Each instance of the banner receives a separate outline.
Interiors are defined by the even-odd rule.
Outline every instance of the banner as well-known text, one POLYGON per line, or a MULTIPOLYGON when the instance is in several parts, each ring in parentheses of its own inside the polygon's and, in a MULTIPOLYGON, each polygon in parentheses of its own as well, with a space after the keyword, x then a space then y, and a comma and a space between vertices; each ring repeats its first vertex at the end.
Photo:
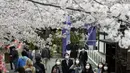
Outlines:
MULTIPOLYGON (((64 56, 66 49, 66 45, 67 41, 66 43, 66 37, 62 37, 62 52, 63 56, 64 56)), ((62 34, 63 36, 66 32, 66 29, 64 27, 62 30, 62 34)))
POLYGON ((96 27, 94 26, 92 26, 88 24, 86 25, 85 25, 87 29, 88 33, 87 32, 88 36, 87 41, 87 45, 91 45, 96 46, 96 27))
POLYGON ((66 22, 65 20, 64 25, 67 26, 63 28, 62 31, 62 35, 66 36, 64 37, 62 37, 62 49, 63 57, 66 52, 66 46, 68 43, 66 42, 70 41, 70 29, 71 29, 70 25, 71 27, 70 16, 67 16, 66 18, 66 22))

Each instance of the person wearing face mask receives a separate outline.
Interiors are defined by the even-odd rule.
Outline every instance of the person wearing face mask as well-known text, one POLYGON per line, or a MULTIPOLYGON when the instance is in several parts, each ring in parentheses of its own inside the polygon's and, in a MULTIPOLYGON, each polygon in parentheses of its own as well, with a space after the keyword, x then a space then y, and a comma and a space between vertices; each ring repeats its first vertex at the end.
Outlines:
POLYGON ((56 58, 56 63, 52 68, 51 73, 62 73, 61 62, 61 60, 57 59, 56 58))
POLYGON ((73 65, 69 68, 72 69, 74 70, 73 73, 81 73, 82 69, 80 65, 80 62, 78 58, 74 60, 76 61, 73 63, 73 65))
POLYGON ((79 54, 79 58, 81 65, 82 68, 84 69, 86 63, 88 59, 88 56, 86 50, 85 52, 85 48, 82 48, 81 52, 79 54))
POLYGON ((104 67, 102 62, 101 62, 98 64, 98 68, 97 73, 103 73, 103 69, 104 71, 103 67, 104 67))
POLYGON ((73 64, 73 59, 72 61, 69 57, 69 54, 67 53, 65 53, 64 57, 65 55, 65 59, 63 60, 62 61, 61 66, 62 64, 62 69, 63 73, 71 73, 72 70, 70 68, 73 64))
POLYGON ((86 68, 82 70, 82 73, 94 73, 92 69, 92 67, 90 63, 87 63, 85 67, 86 68))
POLYGON ((102 73, 108 73, 108 67, 106 63, 103 68, 104 68, 104 72, 102 73))

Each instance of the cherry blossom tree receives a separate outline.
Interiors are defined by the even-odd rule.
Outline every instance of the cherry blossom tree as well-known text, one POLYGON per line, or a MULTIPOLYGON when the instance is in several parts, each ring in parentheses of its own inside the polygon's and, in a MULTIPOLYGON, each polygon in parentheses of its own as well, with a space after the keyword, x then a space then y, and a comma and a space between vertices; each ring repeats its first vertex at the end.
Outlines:
POLYGON ((115 41, 119 42, 120 47, 124 48, 128 48, 130 44, 130 39, 129 35, 130 29, 130 22, 129 24, 130 18, 130 7, 129 0, 0 0, 0 33, 1 31, 0 37, 1 41, 3 41, 4 42, 8 40, 4 38, 15 38, 21 40, 25 40, 33 42, 38 45, 45 42, 42 38, 41 39, 35 31, 38 28, 48 28, 48 27, 60 29, 65 28, 69 28, 73 27, 78 28, 84 27, 84 24, 92 24, 92 26, 97 26, 97 28, 100 28, 100 31, 104 31, 104 32, 108 33, 108 39, 111 39, 115 41), (66 17, 68 16, 72 17, 71 18, 72 25, 70 26, 64 25, 63 22, 66 21, 66 17), (123 28, 121 27, 122 25, 123 27, 123 28))

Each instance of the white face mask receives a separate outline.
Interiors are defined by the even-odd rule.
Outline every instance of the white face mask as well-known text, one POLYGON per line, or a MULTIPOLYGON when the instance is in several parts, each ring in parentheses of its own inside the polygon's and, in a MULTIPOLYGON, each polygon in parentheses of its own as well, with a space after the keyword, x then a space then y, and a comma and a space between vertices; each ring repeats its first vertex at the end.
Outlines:
POLYGON ((91 67, 87 65, 87 66, 84 67, 87 69, 89 69, 91 67))
POLYGON ((106 66, 104 66, 104 70, 108 70, 108 67, 106 66))
POLYGON ((55 63, 58 65, 62 64, 58 61, 55 63))
POLYGON ((83 51, 85 51, 84 47, 82 50, 83 51))
POLYGON ((76 64, 79 64, 79 60, 76 60, 76 64))
POLYGON ((100 63, 99 68, 102 68, 104 66, 101 64, 100 63))
POLYGON ((69 56, 65 56, 66 59, 69 59, 69 56))

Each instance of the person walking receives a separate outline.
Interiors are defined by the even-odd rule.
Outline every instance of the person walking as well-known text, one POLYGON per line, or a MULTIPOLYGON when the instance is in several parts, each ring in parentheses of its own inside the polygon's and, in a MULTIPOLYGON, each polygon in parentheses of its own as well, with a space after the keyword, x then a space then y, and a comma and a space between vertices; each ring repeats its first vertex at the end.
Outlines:
POLYGON ((25 72, 26 73, 36 73, 35 68, 33 65, 33 63, 31 59, 27 59, 26 65, 24 66, 25 72))
POLYGON ((19 57, 17 65, 18 68, 24 67, 26 64, 27 59, 30 59, 26 56, 29 56, 25 53, 27 52, 22 51, 22 57, 19 57))
POLYGON ((82 70, 79 59, 77 59, 79 58, 75 59, 75 61, 71 67, 69 68, 73 70, 73 72, 71 73, 81 73, 82 71, 82 70))
POLYGON ((67 53, 65 53, 64 57, 65 55, 65 59, 61 61, 63 62, 62 63, 61 66, 62 64, 62 69, 63 73, 71 73, 71 69, 70 68, 73 64, 73 59, 72 61, 69 57, 69 54, 67 53))
POLYGON ((56 58, 55 64, 52 68, 51 73, 62 73, 61 60, 57 59, 56 58))
POLYGON ((101 61, 98 65, 98 68, 96 72, 99 73, 103 73, 104 71, 103 67, 103 63, 101 61))
POLYGON ((26 56, 27 57, 28 57, 28 53, 27 50, 29 50, 25 47, 24 46, 22 53, 23 51, 26 56))
POLYGON ((50 58, 50 54, 49 45, 47 43, 46 46, 43 50, 42 48, 41 57, 43 58, 45 65, 46 70, 47 68, 47 63, 50 58))
POLYGON ((75 45, 74 43, 71 49, 70 57, 76 59, 77 58, 79 46, 77 42, 75 45))
POLYGON ((13 70, 13 56, 12 58, 13 53, 13 49, 15 49, 15 46, 10 46, 9 49, 9 53, 10 65, 11 70, 13 70))
POLYGON ((82 48, 82 49, 79 55, 79 58, 82 69, 84 69, 87 61, 88 60, 88 56, 86 50, 85 52, 85 48, 82 48))
POLYGON ((36 56, 35 59, 36 62, 35 62, 34 66, 36 70, 36 73, 45 73, 45 69, 44 64, 41 63, 41 61, 42 61, 40 56, 36 56))
POLYGON ((90 63, 87 63, 85 67, 86 68, 82 70, 82 73, 94 73, 92 67, 90 63))
POLYGON ((15 73, 16 71, 18 67, 17 68, 18 59, 19 57, 18 52, 16 48, 11 49, 13 50, 12 53, 13 65, 14 63, 15 69, 15 73))

